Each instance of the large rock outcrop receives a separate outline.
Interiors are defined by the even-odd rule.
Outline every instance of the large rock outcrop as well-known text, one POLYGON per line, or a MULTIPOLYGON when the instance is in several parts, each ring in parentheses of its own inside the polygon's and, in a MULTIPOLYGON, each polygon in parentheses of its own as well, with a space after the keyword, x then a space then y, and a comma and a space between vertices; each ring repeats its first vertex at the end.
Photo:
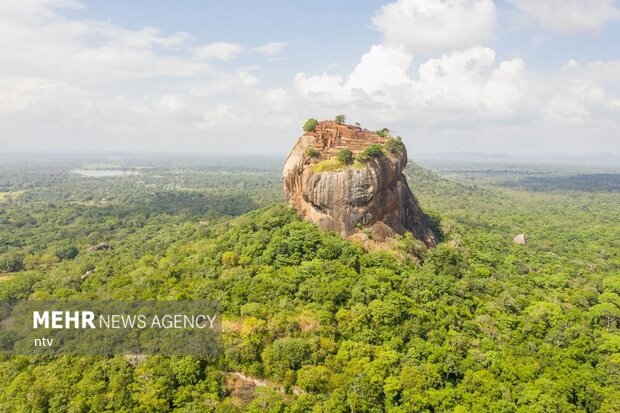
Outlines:
POLYGON ((315 223, 324 230, 338 232, 348 238, 363 228, 371 228, 374 239, 383 240, 394 235, 409 232, 430 247, 436 245, 437 239, 410 189, 402 172, 407 162, 407 154, 404 145, 391 139, 352 125, 341 125, 331 121, 323 121, 318 123, 314 131, 307 132, 296 142, 287 159, 283 171, 284 189, 291 206, 297 209, 305 219, 315 223), (352 151, 355 161, 351 163, 341 162, 337 157, 345 149, 352 151), (381 152, 377 153, 376 146, 374 155, 365 155, 364 150, 373 145, 381 145, 381 152))

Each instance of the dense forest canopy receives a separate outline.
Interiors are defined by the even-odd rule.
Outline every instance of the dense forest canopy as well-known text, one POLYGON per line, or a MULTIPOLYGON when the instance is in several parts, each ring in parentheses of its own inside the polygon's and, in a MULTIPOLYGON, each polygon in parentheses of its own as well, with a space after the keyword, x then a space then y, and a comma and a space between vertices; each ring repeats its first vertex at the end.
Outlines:
POLYGON ((411 187, 425 212, 431 215, 441 230, 443 241, 431 250, 407 235, 371 252, 302 220, 283 201, 280 179, 280 158, 224 159, 189 157, 94 157, 86 159, 7 160, 0 162, 0 299, 218 299, 224 311, 223 353, 216 357, 179 357, 73 356, 51 357, 0 356, 0 411, 65 412, 97 411, 332 412, 616 412, 620 403, 620 200, 617 170, 518 165, 431 165, 435 173, 412 164, 405 170, 411 187), (89 177, 70 172, 76 169, 136 171, 135 175, 89 177), (512 243, 517 233, 527 234, 527 245, 512 243), (89 247, 105 242, 112 248, 98 251, 89 247))

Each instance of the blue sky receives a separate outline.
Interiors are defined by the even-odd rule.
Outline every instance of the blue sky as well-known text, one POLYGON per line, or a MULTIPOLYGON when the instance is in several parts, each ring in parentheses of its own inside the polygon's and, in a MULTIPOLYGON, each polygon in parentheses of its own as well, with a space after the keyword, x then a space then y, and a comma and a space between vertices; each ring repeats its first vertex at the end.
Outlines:
MULTIPOLYGON (((146 25, 157 27, 169 33, 184 31, 196 35, 202 43, 225 41, 246 44, 263 44, 277 39, 289 42, 292 46, 287 52, 288 63, 265 69, 265 74, 274 73, 275 80, 282 75, 294 76, 298 71, 322 71, 330 69, 329 63, 337 63, 351 70, 358 62, 361 55, 367 51, 368 45, 380 42, 381 33, 373 29, 370 20, 387 2, 362 0, 332 1, 269 0, 265 1, 191 1, 108 0, 104 1, 85 1, 86 10, 75 11, 72 15, 77 18, 85 17, 111 21, 120 25, 138 30, 146 25), (308 59, 308 54, 321 54, 322 59, 308 59)), ((497 53, 498 58, 522 57, 528 61, 530 67, 540 70, 557 68, 576 56, 586 61, 609 60, 617 59, 620 54, 620 24, 605 24, 593 35, 585 35, 579 32, 558 36, 531 25, 516 26, 514 22, 517 18, 513 5, 506 1, 496 1, 500 25, 511 28, 497 30, 491 42, 497 53)), ((422 55, 417 59, 421 61, 429 55, 422 55)), ((251 59, 246 59, 247 64, 252 64, 251 59)))
POLYGON ((0 151, 54 150, 144 151, 285 153, 299 134, 300 126, 307 117, 330 118, 341 112, 371 129, 387 126, 402 135, 413 152, 469 151, 519 153, 620 153, 620 11, 616 0, 428 0, 362 1, 149 1, 5 0, 0 8, 0 151))

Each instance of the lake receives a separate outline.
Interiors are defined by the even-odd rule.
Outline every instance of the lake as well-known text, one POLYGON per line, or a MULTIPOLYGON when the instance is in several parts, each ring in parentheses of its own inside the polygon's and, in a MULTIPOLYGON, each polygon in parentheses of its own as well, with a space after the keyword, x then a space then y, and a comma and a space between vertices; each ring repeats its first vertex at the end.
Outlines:
POLYGON ((138 175, 139 173, 133 170, 109 169, 75 169, 70 172, 83 176, 88 177, 116 177, 132 175, 138 175))

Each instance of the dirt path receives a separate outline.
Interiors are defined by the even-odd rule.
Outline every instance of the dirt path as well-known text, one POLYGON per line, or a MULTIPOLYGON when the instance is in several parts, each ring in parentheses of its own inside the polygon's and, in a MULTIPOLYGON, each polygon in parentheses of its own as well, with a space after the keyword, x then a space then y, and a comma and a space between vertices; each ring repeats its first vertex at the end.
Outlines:
MULTIPOLYGON (((256 387, 268 387, 277 391, 282 394, 285 394, 285 388, 277 383, 271 381, 250 376, 240 372, 222 372, 228 378, 232 378, 231 383, 234 390, 238 390, 244 392, 250 391, 249 387, 253 388, 256 387), (235 383, 235 381, 239 381, 242 383, 235 383)), ((292 393, 297 396, 307 393, 305 391, 296 386, 293 386, 292 393)))

